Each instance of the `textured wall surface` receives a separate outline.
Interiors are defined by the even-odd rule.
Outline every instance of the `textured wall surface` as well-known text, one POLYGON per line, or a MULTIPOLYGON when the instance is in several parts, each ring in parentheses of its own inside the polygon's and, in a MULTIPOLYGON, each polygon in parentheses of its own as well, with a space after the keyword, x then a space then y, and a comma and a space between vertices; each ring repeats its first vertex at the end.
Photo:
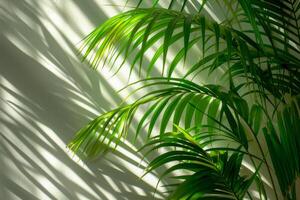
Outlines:
MULTIPOLYGON (((0 147, 0 199, 10 200, 15 199, 111 199, 152 199, 152 193, 156 184, 157 178, 151 174, 140 181, 139 177, 143 172, 143 164, 138 168, 140 155, 136 154, 130 145, 123 145, 116 153, 109 153, 105 156, 85 164, 68 152, 66 145, 72 138, 77 130, 97 115, 113 108, 121 102, 121 97, 114 91, 125 84, 127 80, 122 74, 112 78, 106 70, 93 71, 85 64, 81 63, 76 54, 76 50, 81 39, 95 27, 109 17, 121 11, 120 7, 110 5, 114 2, 98 0, 0 0, 0 147)), ((162 194, 158 192, 156 196, 160 198, 162 194)))

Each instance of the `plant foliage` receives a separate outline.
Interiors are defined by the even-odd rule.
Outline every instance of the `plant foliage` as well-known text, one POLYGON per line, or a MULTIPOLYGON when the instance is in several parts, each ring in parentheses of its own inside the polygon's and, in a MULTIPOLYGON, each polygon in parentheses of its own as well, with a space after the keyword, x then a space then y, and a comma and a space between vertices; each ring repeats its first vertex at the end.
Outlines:
MULTIPOLYGON (((171 176, 178 181, 170 186, 170 199, 232 199, 255 198, 249 188, 254 187, 260 198, 296 199, 296 182, 300 174, 300 129, 299 125, 300 59, 300 0, 232 0, 216 1, 212 0, 196 1, 188 0, 180 1, 170 0, 166 7, 160 6, 163 1, 155 0, 150 7, 143 6, 146 1, 140 0, 134 9, 122 13, 111 18, 98 27, 85 38, 80 49, 82 60, 88 60, 93 68, 109 65, 117 74, 126 62, 130 63, 129 76, 135 72, 142 80, 127 85, 134 90, 130 95, 144 93, 132 103, 121 105, 117 108, 101 115, 80 130, 68 146, 71 150, 88 158, 96 157, 109 146, 113 145, 117 146, 127 136, 136 113, 143 106, 147 108, 135 129, 135 140, 146 129, 147 135, 144 148, 150 149, 146 154, 162 148, 170 150, 160 155, 150 162, 147 173, 169 163, 173 165, 160 177, 171 176), (201 76, 214 76, 226 81, 200 83, 201 76), (250 162, 255 171, 248 171, 244 176, 241 169, 245 168, 242 161, 250 162), (184 65, 182 76, 174 75, 184 65), (183 174, 177 177, 171 173, 179 170, 183 174), (158 49, 152 54, 148 54, 155 45, 158 49), (267 177, 271 187, 266 184, 262 177, 267 177), (160 71, 162 75, 157 76, 156 70, 160 71)), ((132 2, 128 0, 126 5, 132 2)))

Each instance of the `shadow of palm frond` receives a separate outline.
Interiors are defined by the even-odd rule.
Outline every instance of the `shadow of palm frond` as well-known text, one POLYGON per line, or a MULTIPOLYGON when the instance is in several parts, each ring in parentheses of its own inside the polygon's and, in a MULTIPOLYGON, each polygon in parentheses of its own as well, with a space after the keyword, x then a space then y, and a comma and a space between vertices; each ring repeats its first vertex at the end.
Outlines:
MULTIPOLYGON (((65 145, 73 138, 73 133, 99 113, 105 112, 121 102, 122 98, 116 94, 110 84, 101 74, 91 71, 87 66, 83 67, 81 62, 76 58, 77 48, 61 29, 60 30, 52 20, 52 25, 65 44, 60 43, 41 18, 42 13, 37 1, 6 1, 1 6, 1 24, 3 28, 0 39, 1 49, 6 49, 0 53, 0 90, 1 98, 0 102, 1 148, 1 196, 6 199, 17 197, 32 199, 85 199, 152 199, 153 188, 156 183, 147 183, 139 179, 135 172, 125 167, 114 159, 115 154, 109 154, 109 158, 103 158, 90 162, 85 165, 74 162, 68 154, 65 145), (66 48, 72 51, 67 53, 66 48), (18 12, 23 13, 19 17, 18 12)), ((106 19, 93 1, 86 2, 74 1, 92 23, 98 23, 106 19)), ((66 21, 76 32, 80 32, 79 24, 71 23, 70 19, 66 21)), ((134 161, 124 155, 119 158, 129 163, 134 161)), ((164 195, 157 193, 158 198, 164 195)), ((64 9, 58 12, 64 13, 64 9)), ((132 149, 126 148, 133 153, 132 149)))

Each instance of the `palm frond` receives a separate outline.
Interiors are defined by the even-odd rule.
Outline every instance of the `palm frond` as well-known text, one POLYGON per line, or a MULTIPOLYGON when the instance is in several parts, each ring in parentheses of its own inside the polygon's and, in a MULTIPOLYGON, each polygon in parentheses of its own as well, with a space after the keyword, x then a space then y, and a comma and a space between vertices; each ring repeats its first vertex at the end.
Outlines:
MULTIPOLYGON (((191 0, 187 0, 179 1, 179 2, 176 0, 163 1, 161 0, 153 0, 151 5, 153 8, 158 7, 160 7, 160 4, 163 3, 167 5, 163 7, 171 10, 177 10, 182 12, 188 5, 192 3, 196 3, 200 5, 198 5, 201 9, 204 6, 207 0, 204 0, 202 3, 193 1, 191 0)), ((145 0, 139 0, 137 4, 136 3, 136 8, 140 8, 143 7, 143 2, 144 4, 145 0)), ((127 3, 131 1, 129 0, 128 1, 127 3)))
POLYGON ((145 1, 139 0, 135 9, 118 15, 110 19, 96 29, 84 39, 81 51, 83 60, 88 60, 95 69, 100 63, 104 66, 109 63, 116 74, 128 60, 130 65, 129 76, 134 73, 147 78, 128 85, 134 88, 130 95, 145 91, 139 98, 129 105, 123 105, 98 117, 78 132, 75 138, 69 145, 70 149, 88 158, 95 157, 113 143, 116 147, 121 140, 126 138, 137 110, 145 105, 149 106, 136 126, 135 140, 145 128, 148 138, 152 138, 145 147, 152 147, 146 154, 160 148, 176 148, 176 150, 162 154, 151 162, 148 169, 150 171, 169 163, 173 163, 172 167, 165 172, 162 177, 178 170, 189 171, 187 175, 175 177, 180 181, 169 199, 240 199, 247 195, 251 199, 248 190, 254 179, 260 195, 266 198, 267 194, 259 171, 260 165, 256 160, 262 161, 267 170, 276 198, 279 199, 271 167, 266 155, 270 154, 274 170, 282 193, 285 199, 296 199, 295 182, 300 173, 299 102, 289 104, 289 99, 285 96, 298 96, 300 91, 300 0, 236 0, 214 1, 181 1, 169 0, 165 9, 159 6, 166 1, 154 0, 150 8, 142 8, 145 1), (203 72, 219 76, 227 80, 228 86, 213 84, 198 84, 197 79, 203 72), (241 163, 245 156, 250 159, 256 171, 250 178, 240 176, 241 163), (217 21, 202 8, 204 8, 217 7, 220 12, 220 17, 217 21), (159 66, 162 73, 162 78, 150 78, 160 59, 163 63, 159 66), (183 62, 185 66, 182 78, 174 78, 174 72, 183 62), (258 146, 259 156, 251 154, 250 139, 258 146), (266 154, 259 138, 262 131, 269 149, 266 154), (170 50, 179 43, 174 55, 170 56, 170 50), (153 46, 158 47, 153 54, 148 54, 153 46), (190 53, 196 49, 198 57, 190 53), (247 102, 254 96, 255 102, 247 102), (153 137, 153 132, 157 132, 159 136, 153 137), (215 73, 221 70, 221 75, 215 73), (291 155, 296 159, 289 159, 291 155), (146 54, 149 60, 145 60, 146 54), (121 64, 116 65, 120 60, 121 64))
POLYGON ((69 144, 69 148, 75 152, 82 152, 88 157, 93 157, 97 155, 113 141, 117 145, 121 138, 126 138, 130 124, 137 109, 144 104, 148 104, 149 108, 140 120, 136 130, 136 138, 140 133, 141 130, 145 125, 148 119, 149 121, 147 133, 149 139, 153 130, 154 126, 160 123, 160 134, 163 134, 172 123, 180 124, 182 118, 185 119, 184 128, 199 127, 203 124, 208 124, 208 131, 212 131, 214 127, 221 127, 230 137, 234 141, 241 145, 246 149, 248 148, 248 140, 242 124, 239 119, 239 115, 247 119, 249 111, 246 102, 235 94, 226 93, 224 88, 220 86, 205 85, 201 86, 189 81, 180 79, 156 78, 152 78, 146 80, 144 85, 140 86, 134 90, 135 93, 146 88, 150 89, 155 86, 161 89, 153 89, 142 97, 131 104, 126 106, 122 106, 98 117, 91 122, 77 133, 75 139, 69 144), (222 121, 227 119, 228 125, 222 121))
POLYGON ((300 175, 300 123, 299 106, 298 102, 293 101, 290 105, 285 105, 282 111, 277 111, 277 121, 276 125, 273 121, 269 121, 268 125, 264 129, 264 134, 266 139, 269 152, 280 187, 280 188, 285 199, 296 200, 296 186, 295 184, 297 179, 300 175))
POLYGON ((225 147, 223 151, 218 151, 208 152, 186 131, 178 127, 178 132, 171 132, 162 136, 155 137, 147 144, 143 148, 151 147, 147 154, 155 150, 162 148, 176 148, 176 150, 169 151, 160 155, 150 162, 146 172, 146 174, 166 164, 171 164, 169 168, 161 175, 161 179, 174 172, 180 170, 182 175, 171 176, 180 182, 170 186, 176 186, 176 188, 172 187, 170 189, 172 192, 168 199, 242 199, 247 193, 248 189, 257 175, 256 172, 249 177, 241 176, 240 171, 242 167, 243 154, 235 152, 236 153, 228 153, 225 147))
MULTIPOLYGON (((190 47, 191 43, 189 43, 192 34, 198 32, 200 28, 215 31, 218 26, 212 22, 208 22, 204 18, 197 15, 191 15, 166 9, 156 8, 150 9, 138 9, 123 13, 109 20, 93 31, 85 40, 81 50, 83 53, 83 61, 89 57, 92 66, 97 67, 101 59, 104 59, 104 65, 106 60, 105 57, 110 57, 110 60, 116 60, 123 52, 125 61, 129 55, 133 55, 132 68, 139 60, 139 68, 142 65, 145 52, 157 42, 164 38, 163 43, 160 48, 161 49, 160 54, 153 56, 150 62, 153 66, 158 56, 162 56, 165 64, 165 61, 169 47, 177 41, 184 40, 184 58, 186 58, 187 51, 190 47), (134 53, 135 48, 140 48, 139 53, 134 53), (176 34, 172 34, 179 30, 181 30, 176 34)), ((204 41, 208 38, 207 34, 203 34, 202 37, 204 41)), ((195 43, 200 41, 201 37, 196 37, 195 43)), ((205 44, 203 44, 203 49, 205 49, 205 44)), ((147 72, 150 73, 149 66, 147 72)))
MULTIPOLYGON (((285 75, 289 72, 289 78, 294 79, 298 79, 299 75, 298 73, 300 64, 299 60, 300 50, 300 45, 299 8, 299 0, 285 1, 281 0, 277 1, 261 0, 247 1, 249 0, 244 1, 240 0, 240 3, 245 11, 248 19, 248 23, 251 24, 251 28, 250 32, 255 35, 256 40, 260 45, 263 50, 269 54, 266 58, 269 66, 266 68, 271 72, 271 79, 281 86, 285 85, 278 82, 284 79, 272 75, 277 74, 285 75)), ((292 94, 294 95, 299 93, 298 89, 292 94)))
MULTIPOLYGON (((247 6, 252 12, 247 15, 252 15, 258 20, 259 24, 264 30, 263 34, 268 37, 269 42, 273 46, 275 51, 278 47, 287 51, 296 51, 298 54, 300 51, 300 38, 299 29, 300 31, 299 22, 299 6, 299 1, 297 0, 286 1, 280 0, 278 1, 257 0, 253 1, 245 1, 244 6, 247 6)), ((253 22, 254 25, 257 22, 253 22)))
MULTIPOLYGON (((263 43, 259 45, 247 35, 226 25, 219 24, 206 18, 200 14, 193 15, 171 10, 159 8, 152 8, 150 9, 137 9, 123 13, 112 18, 92 32, 85 40, 81 50, 83 54, 83 60, 90 59, 92 67, 97 67, 101 60, 104 64, 111 61, 111 67, 115 66, 115 62, 123 55, 123 62, 115 69, 115 73, 117 73, 130 56, 133 58, 131 62, 130 75, 136 67, 139 75, 143 71, 146 76, 150 76, 159 58, 163 59, 162 72, 163 76, 167 70, 167 76, 170 77, 181 62, 186 60, 188 52, 193 47, 201 45, 203 57, 202 57, 186 71, 185 78, 191 75, 195 76, 207 69, 211 73, 220 68, 229 72, 224 75, 231 74, 232 78, 237 77, 244 78, 247 82, 246 86, 250 86, 260 91, 262 87, 279 99, 285 94, 287 82, 290 86, 292 95, 299 93, 300 89, 299 84, 299 69, 300 59, 296 56, 300 54, 286 53, 283 49, 275 47, 276 51, 271 50, 270 45, 263 43), (174 57, 169 66, 165 66, 169 48, 174 44, 181 41, 183 42, 182 47, 174 57), (142 68, 146 53, 151 47, 161 42, 156 52, 150 58, 149 63, 146 68, 142 68), (265 60, 263 64, 261 60, 265 60)), ((252 4, 250 5, 243 1, 247 8, 252 9, 252 4)), ((253 29, 253 32, 262 37, 260 33, 253 29)))

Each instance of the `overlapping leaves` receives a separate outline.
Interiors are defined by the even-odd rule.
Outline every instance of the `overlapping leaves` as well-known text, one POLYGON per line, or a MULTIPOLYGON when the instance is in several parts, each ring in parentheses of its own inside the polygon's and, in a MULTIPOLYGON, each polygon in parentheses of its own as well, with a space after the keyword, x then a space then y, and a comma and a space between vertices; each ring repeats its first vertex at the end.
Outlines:
POLYGON ((154 86, 160 87, 162 89, 155 89, 142 97, 130 105, 120 107, 98 117, 85 127, 78 132, 74 140, 69 144, 69 148, 75 152, 79 152, 83 151, 87 157, 92 157, 96 156, 112 142, 117 144, 121 138, 126 138, 130 123, 134 117, 136 110, 141 106, 145 104, 149 105, 147 110, 139 122, 136 133, 137 138, 141 129, 148 123, 147 135, 150 139, 154 126, 160 122, 160 127, 159 131, 162 135, 172 123, 179 124, 184 117, 184 128, 196 127, 202 124, 206 125, 207 128, 211 133, 214 128, 218 128, 218 132, 227 135, 227 139, 230 139, 247 149, 248 145, 247 137, 239 118, 244 116, 247 120, 249 113, 247 103, 240 97, 236 94, 232 94, 224 91, 221 86, 210 85, 200 86, 190 81, 179 79, 153 78, 146 80, 144 85, 135 89, 135 92, 146 88, 150 88, 154 86), (222 123, 224 119, 228 121, 228 125, 222 123))
POLYGON ((236 152, 229 154, 225 147, 223 151, 213 151, 208 149, 204 149, 206 145, 201 145, 197 139, 181 128, 177 127, 179 132, 173 132, 167 133, 161 136, 154 137, 144 148, 149 147, 148 153, 161 148, 169 148, 173 149, 160 155, 150 162, 147 171, 147 173, 167 164, 171 164, 169 168, 162 174, 161 178, 180 170, 181 175, 173 175, 170 177, 180 180, 179 183, 171 184, 169 190, 172 192, 168 199, 242 199, 246 194, 257 174, 255 173, 248 177, 239 175, 242 167, 243 154, 236 152))
POLYGON ((258 171, 259 167, 254 159, 263 160, 263 166, 267 168, 276 199, 279 198, 270 164, 258 138, 262 126, 275 173, 282 193, 285 199, 296 199, 295 181, 299 174, 299 109, 295 104, 280 111, 280 106, 287 103, 284 98, 287 92, 292 96, 299 95, 300 89, 300 0, 230 0, 213 2, 227 9, 220 24, 202 13, 204 4, 211 1, 204 1, 200 4, 193 1, 178 1, 170 0, 167 8, 159 8, 160 0, 154 0, 151 8, 141 8, 143 0, 139 0, 136 9, 120 14, 108 20, 85 38, 82 48, 83 60, 88 59, 95 69, 101 62, 105 65, 110 63, 116 74, 126 62, 131 63, 129 72, 148 77, 152 75, 155 68, 159 67, 166 78, 151 78, 142 80, 143 86, 134 89, 134 93, 140 91, 150 91, 133 103, 108 112, 98 117, 77 133, 75 138, 68 146, 75 152, 82 152, 87 157, 94 157, 113 143, 117 145, 122 138, 126 138, 130 126, 137 110, 144 105, 149 105, 137 126, 136 139, 144 128, 150 139, 157 126, 159 135, 153 138, 147 146, 152 146, 152 150, 163 147, 179 147, 180 150, 175 150, 159 156, 150 163, 150 171, 170 162, 177 161, 163 176, 175 170, 188 170, 194 175, 181 177, 181 182, 170 198, 175 199, 243 198, 255 177, 260 196, 267 196, 259 172, 248 179, 240 176, 241 161, 245 155, 250 156, 254 168, 258 171), (200 85, 194 78, 206 71, 211 74, 220 69, 224 70, 220 76, 228 80, 229 89, 216 85, 200 85), (184 76, 178 79, 172 78, 176 69, 184 63, 190 65, 185 68, 184 76), (259 150, 259 156, 251 155, 249 148, 249 140, 253 140, 259 150), (193 58, 193 62, 189 62, 189 52, 195 47, 201 50, 198 56, 193 58), (169 51, 177 42, 182 44, 173 57, 169 57, 169 51), (196 12, 186 13, 188 6, 192 4, 197 7, 196 12), (221 144, 224 146, 205 149, 208 144, 221 144), (159 46, 152 56, 148 51, 155 45, 159 46), (172 129, 173 123, 184 127, 187 131, 178 127, 172 129), (181 3, 178 10, 174 6, 177 2, 181 3), (195 187, 204 182, 208 183, 202 187, 195 187), (256 103, 247 102, 253 97, 256 103), (160 57, 163 64, 157 66, 160 57), (146 53, 149 58, 149 63, 145 58, 146 53), (165 135, 171 128, 173 132, 165 135), (120 58, 122 63, 116 66, 120 58), (258 94, 258 98, 252 94, 258 94))
POLYGON ((296 194, 297 190, 296 181, 300 176, 300 110, 300 106, 299 97, 297 103, 297 99, 293 101, 290 105, 285 105, 283 109, 277 112, 277 119, 275 124, 274 121, 269 121, 267 127, 264 128, 264 133, 267 143, 274 169, 277 176, 281 191, 285 199, 289 199, 293 200, 297 199, 296 194))
MULTIPOLYGON (((299 55, 299 48, 291 43, 297 44, 293 41, 280 38, 287 43, 288 48, 293 47, 294 51, 290 52, 285 49, 272 45, 273 43, 268 41, 274 38, 283 37, 283 35, 278 36, 268 35, 270 38, 265 42, 258 43, 251 38, 251 33, 257 36, 255 39, 259 41, 266 36, 266 32, 257 31, 262 25, 258 22, 253 28, 248 35, 227 25, 219 24, 199 14, 194 15, 162 8, 152 8, 148 9, 137 9, 126 12, 110 19, 92 32, 85 40, 81 50, 83 54, 83 60, 89 59, 93 67, 97 67, 101 60, 103 65, 110 63, 116 74, 127 60, 130 62, 130 75, 135 69, 137 74, 141 75, 150 76, 154 70, 154 66, 158 63, 160 57, 163 61, 161 68, 162 74, 171 77, 175 70, 187 59, 188 51, 194 47, 198 47, 202 50, 202 54, 197 61, 187 68, 184 77, 193 77, 206 70, 213 72, 220 68, 225 71, 224 76, 231 77, 233 80, 238 77, 244 79, 244 86, 250 86, 252 91, 268 92, 280 99, 287 89, 291 90, 292 94, 296 94, 300 92, 299 67, 300 61, 297 55, 299 55), (169 48, 176 42, 183 42, 182 48, 178 50, 171 63, 166 66, 166 60, 169 48), (145 53, 156 44, 160 45, 154 54, 150 56, 149 64, 144 66, 145 60, 145 53), (115 63, 118 59, 122 59, 124 63, 117 65, 115 63), (131 61, 127 58, 132 58, 131 61)), ((248 8, 250 6, 243 1, 244 7, 248 8)), ((249 14, 249 19, 256 18, 249 14)), ((269 30, 267 26, 263 28, 269 30)), ((248 23, 255 23, 251 21, 248 23)))

